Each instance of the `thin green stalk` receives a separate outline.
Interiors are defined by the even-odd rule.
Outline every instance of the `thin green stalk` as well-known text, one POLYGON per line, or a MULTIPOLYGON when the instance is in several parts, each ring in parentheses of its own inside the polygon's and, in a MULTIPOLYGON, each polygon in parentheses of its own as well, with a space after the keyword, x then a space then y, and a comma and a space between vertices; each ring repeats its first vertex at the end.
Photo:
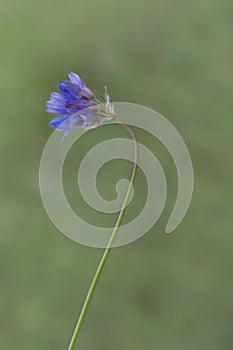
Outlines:
POLYGON ((67 350, 73 350, 80 330, 83 321, 85 316, 93 294, 98 281, 111 249, 114 240, 118 231, 123 218, 126 207, 131 194, 133 185, 135 180, 138 166, 137 167, 138 159, 138 145, 136 136, 132 129, 127 125, 121 122, 121 124, 130 134, 133 140, 134 144, 134 163, 132 171, 129 185, 120 211, 115 225, 107 245, 105 249, 94 276, 91 283, 87 294, 83 304, 82 308, 71 339, 67 350))

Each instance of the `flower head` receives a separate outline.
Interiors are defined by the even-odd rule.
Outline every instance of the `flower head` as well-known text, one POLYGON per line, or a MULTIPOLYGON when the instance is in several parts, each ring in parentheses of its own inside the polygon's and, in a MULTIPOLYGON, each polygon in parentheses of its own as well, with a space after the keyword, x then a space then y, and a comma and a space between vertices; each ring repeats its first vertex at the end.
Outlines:
POLYGON ((61 115, 50 121, 49 125, 60 131, 65 131, 64 139, 68 132, 76 128, 92 128, 96 127, 104 121, 106 120, 113 119, 114 115, 114 111, 112 101, 107 93, 107 89, 105 87, 105 95, 103 96, 104 104, 104 110, 102 107, 101 102, 96 99, 93 93, 85 84, 77 74, 70 72, 68 75, 70 81, 60 81, 58 84, 58 89, 59 93, 53 91, 50 96, 50 100, 46 102, 47 112, 61 115))

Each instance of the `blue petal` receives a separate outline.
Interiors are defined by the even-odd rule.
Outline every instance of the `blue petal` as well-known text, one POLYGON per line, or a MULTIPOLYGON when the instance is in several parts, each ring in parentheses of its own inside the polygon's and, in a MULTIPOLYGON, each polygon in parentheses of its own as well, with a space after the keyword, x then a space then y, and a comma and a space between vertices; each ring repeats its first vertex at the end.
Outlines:
POLYGON ((52 92, 50 95, 50 99, 52 102, 52 100, 54 101, 61 102, 61 103, 65 101, 63 96, 60 94, 56 92, 52 92))
POLYGON ((66 110, 64 106, 58 106, 48 103, 46 103, 46 104, 48 108, 47 107, 46 112, 52 113, 55 114, 64 114, 62 115, 66 114, 66 110))
POLYGON ((46 104, 48 108, 46 111, 50 113, 59 114, 66 114, 65 105, 65 100, 63 96, 58 93, 53 92, 53 93, 50 94, 50 100, 46 102, 46 104))
POLYGON ((48 107, 45 111, 49 113, 56 114, 65 114, 66 112, 66 110, 64 109, 62 109, 51 107, 48 106, 48 107))
POLYGON ((69 72, 68 75, 69 78, 72 83, 78 85, 81 89, 85 87, 85 84, 80 77, 76 74, 72 72, 69 72))
POLYGON ((50 100, 46 102, 48 103, 61 106, 64 106, 65 102, 65 101, 64 97, 61 94, 54 92, 50 94, 50 100))
POLYGON ((75 100, 69 101, 65 104, 66 110, 68 114, 73 114, 83 109, 85 109, 92 105, 93 104, 92 100, 81 99, 77 99, 75 100))
POLYGON ((91 99, 90 100, 94 98, 94 94, 93 93, 89 88, 85 86, 82 90, 81 92, 83 97, 87 99, 91 99))
POLYGON ((84 85, 84 87, 82 88, 78 85, 75 84, 68 81, 60 81, 58 85, 58 89, 59 91, 66 100, 83 99, 93 99, 94 96, 91 90, 84 85))
POLYGON ((59 91, 65 99, 72 100, 76 99, 76 98, 80 99, 82 96, 81 92, 81 88, 79 86, 67 81, 60 81, 58 85, 58 89, 59 91))
POLYGON ((66 130, 67 128, 67 126, 65 122, 63 125, 63 122, 69 118, 69 116, 65 116, 63 117, 57 117, 50 121, 49 125, 56 129, 60 131, 62 130, 66 130))

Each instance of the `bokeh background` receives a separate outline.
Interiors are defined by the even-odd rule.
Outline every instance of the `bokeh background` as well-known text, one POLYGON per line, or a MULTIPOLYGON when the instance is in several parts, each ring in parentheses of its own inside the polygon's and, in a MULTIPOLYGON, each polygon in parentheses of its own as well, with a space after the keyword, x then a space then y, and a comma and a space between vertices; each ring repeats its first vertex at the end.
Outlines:
MULTIPOLYGON (((229 350, 233 348, 232 213, 232 145, 233 24, 232 19, 233 4, 229 0, 165 1, 99 0, 90 2, 82 0, 56 1, 20 1, 12 0, 0 2, 1 47, 0 64, 1 127, 0 132, 1 171, 0 302, 0 348, 5 350, 20 349, 66 349, 75 322, 90 281, 103 251, 75 244, 57 231, 47 216, 41 202, 38 183, 38 172, 41 153, 52 130, 48 127, 49 115, 44 112, 49 93, 56 90, 57 81, 66 79, 67 71, 78 72, 90 87, 100 92, 107 83, 113 100, 132 102, 153 108, 168 118, 183 136, 192 157, 195 177, 195 187, 192 203, 184 220, 172 235, 166 237, 164 229, 176 197, 177 177, 172 160, 164 147, 145 132, 137 130, 139 139, 153 151, 161 162, 168 180, 168 200, 161 218, 149 233, 135 243, 112 251, 80 333, 77 349, 101 349, 220 350, 229 350)), ((92 213, 74 189, 76 164, 92 145, 110 135, 127 137, 126 132, 118 127, 110 129, 105 126, 92 131, 72 149, 64 168, 65 188, 75 210, 95 223, 106 225, 114 221, 115 217, 92 213)), ((106 198, 114 198, 114 184, 119 178, 129 176, 131 164, 119 160, 108 164, 98 176, 100 191, 106 198)), ((143 174, 139 172, 136 184, 136 204, 129 209, 127 220, 137 214, 146 199, 146 185, 143 174)))

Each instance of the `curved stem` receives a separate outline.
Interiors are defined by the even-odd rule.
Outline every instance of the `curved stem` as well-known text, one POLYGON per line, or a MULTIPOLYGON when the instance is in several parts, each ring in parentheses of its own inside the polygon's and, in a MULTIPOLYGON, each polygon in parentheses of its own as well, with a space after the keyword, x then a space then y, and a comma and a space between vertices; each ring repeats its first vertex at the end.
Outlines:
POLYGON ((108 256, 114 240, 118 231, 123 218, 132 189, 136 176, 138 165, 138 145, 136 136, 133 130, 126 124, 120 122, 120 125, 126 129, 130 134, 133 140, 134 144, 134 163, 131 175, 130 182, 116 222, 109 240, 98 266, 91 283, 87 294, 82 307, 81 311, 72 336, 67 350, 73 350, 77 339, 78 334, 89 305, 96 286, 108 256))

